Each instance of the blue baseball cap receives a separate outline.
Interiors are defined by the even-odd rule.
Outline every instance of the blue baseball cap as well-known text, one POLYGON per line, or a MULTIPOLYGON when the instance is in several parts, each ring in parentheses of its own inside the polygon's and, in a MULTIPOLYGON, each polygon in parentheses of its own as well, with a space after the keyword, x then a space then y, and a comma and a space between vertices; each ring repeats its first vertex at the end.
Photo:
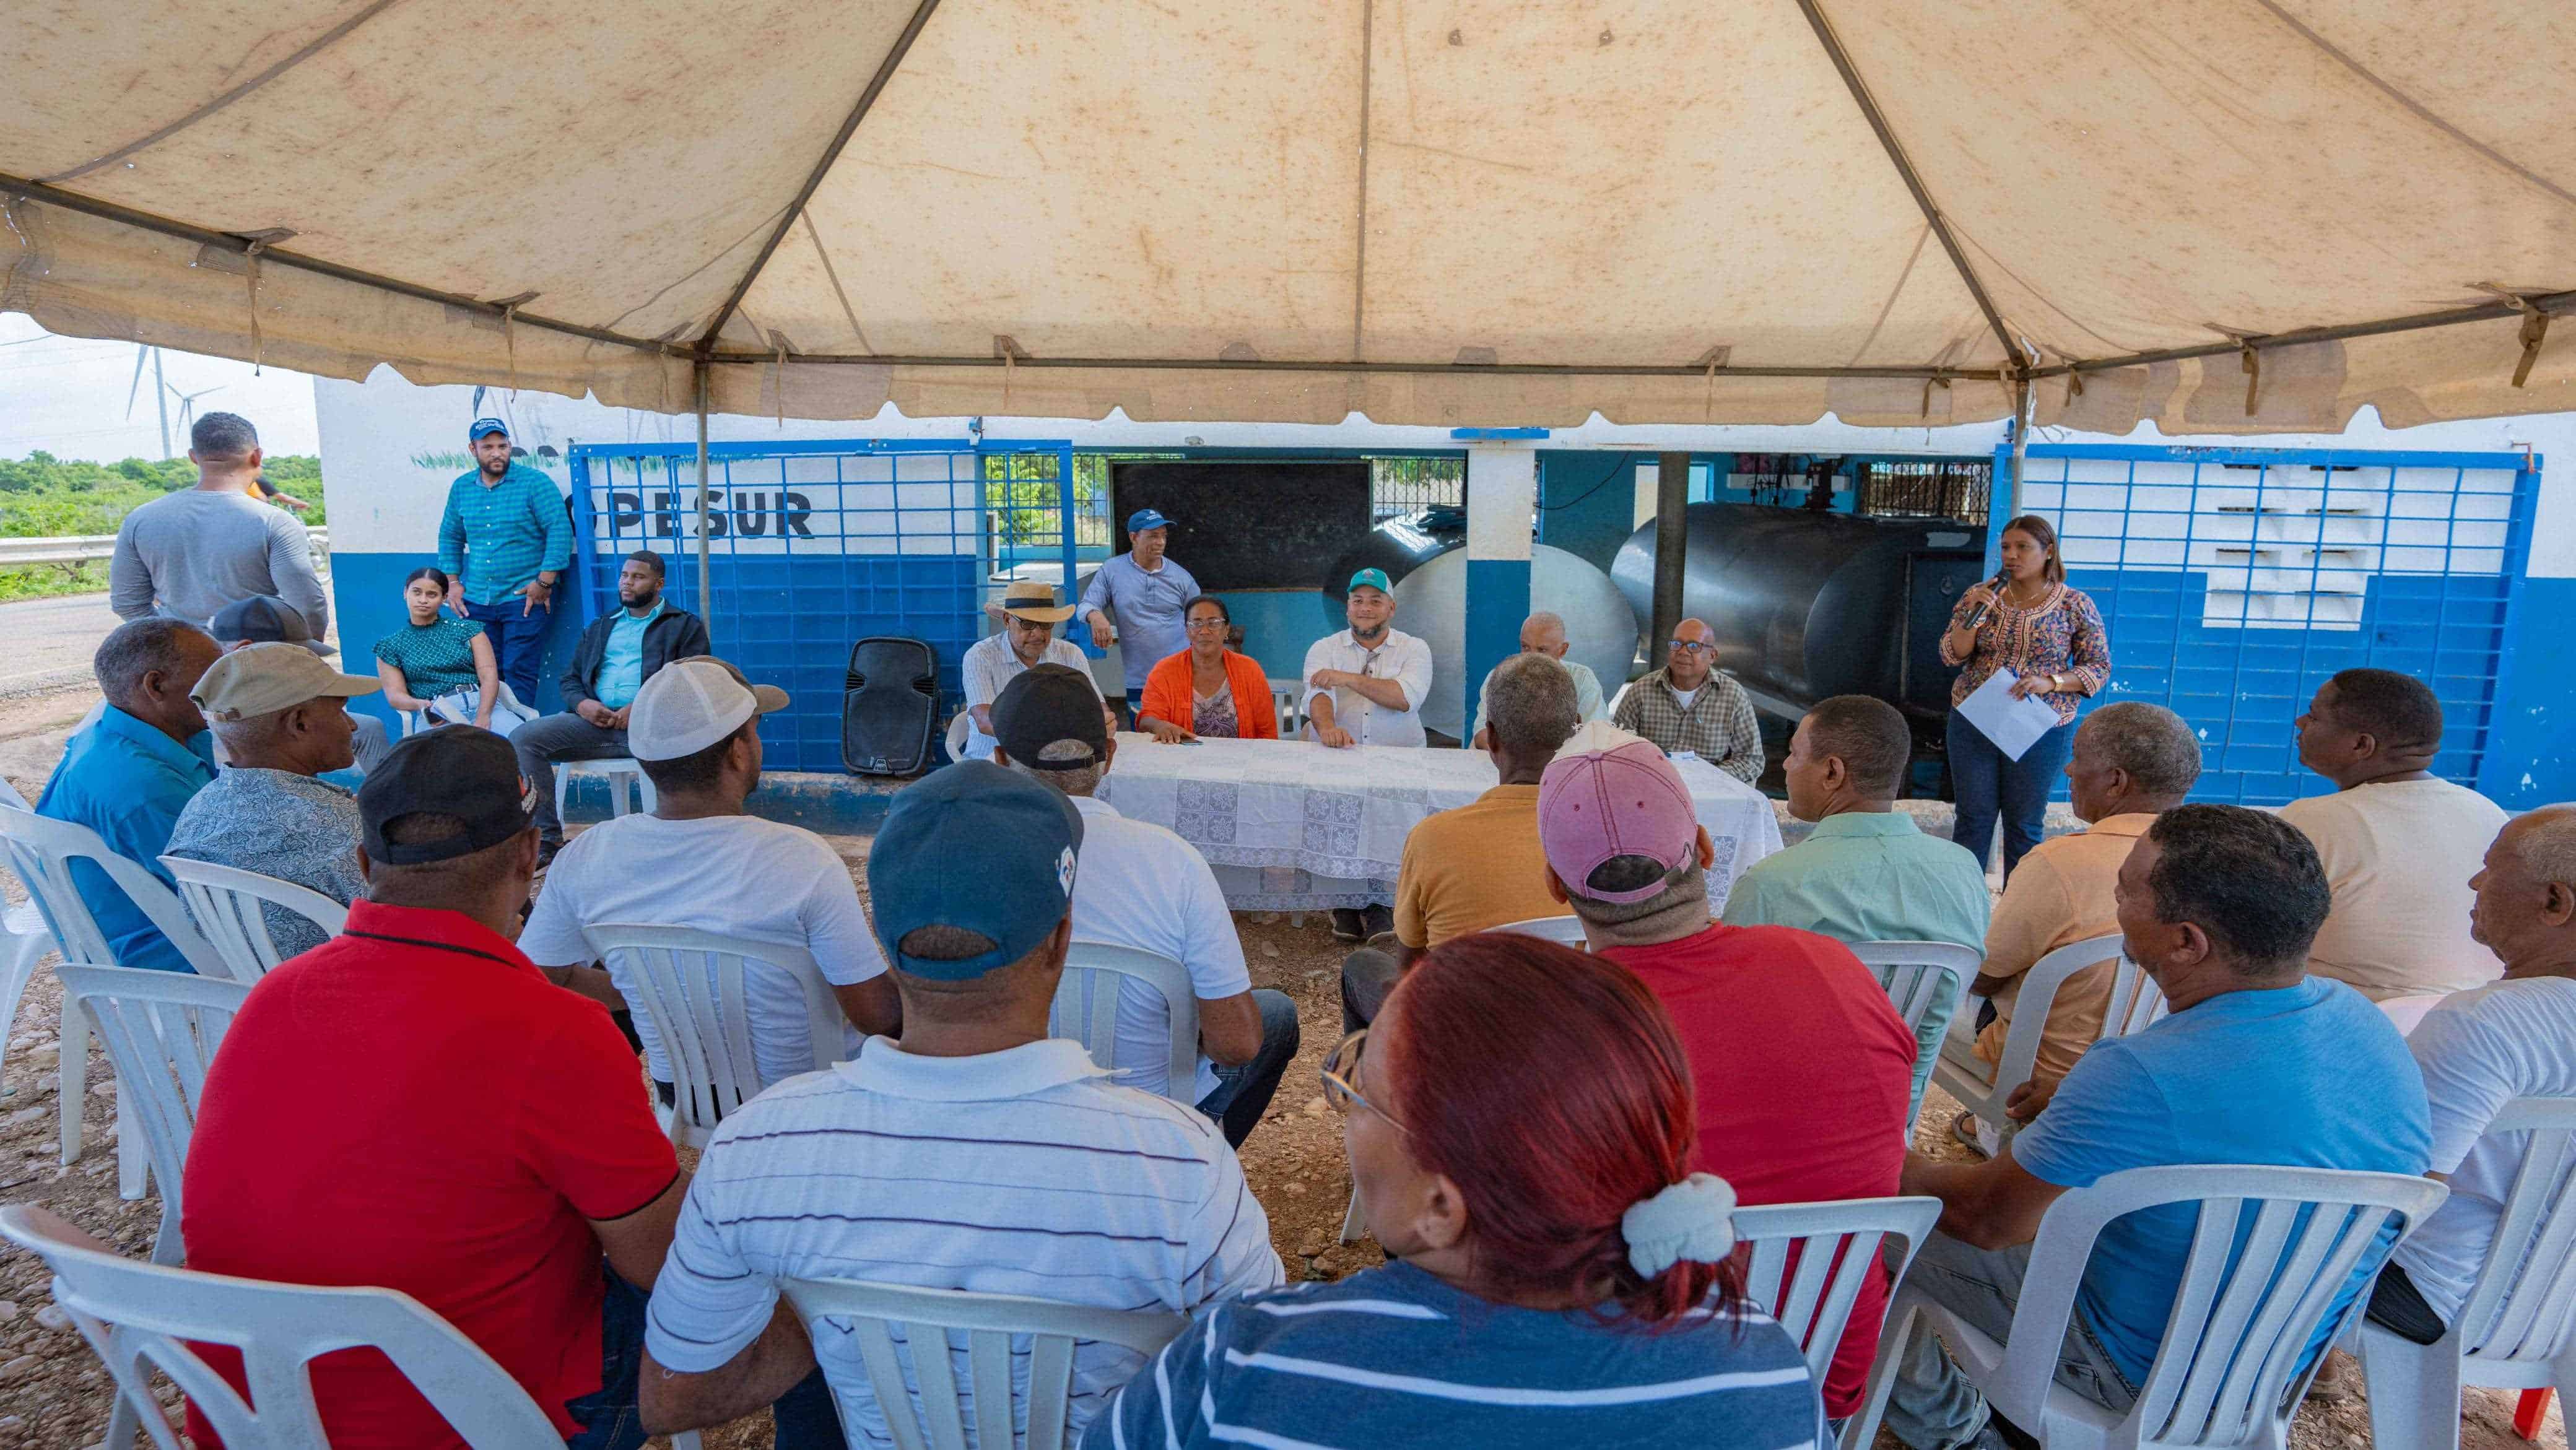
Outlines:
POLYGON ((1385 594, 1392 595, 1392 587, 1387 575, 1381 568, 1369 567, 1357 571, 1351 578, 1346 588, 1346 592, 1362 587, 1372 587, 1385 594))
POLYGON ((478 442, 483 437, 495 433, 507 436, 509 432, 507 424, 502 419, 491 417, 483 417, 475 420, 469 427, 469 443, 478 442))
POLYGON ((1167 527, 1172 521, 1155 509, 1147 508, 1132 513, 1126 521, 1126 529, 1131 534, 1149 529, 1167 527))
POLYGON ((938 770, 895 795, 870 851, 867 868, 875 930, 892 966, 917 976, 948 981, 971 980, 1011 964, 1038 947, 1069 913, 1083 828, 1080 815, 1061 792, 988 761, 966 761, 938 770), (926 926, 948 926, 975 933, 997 943, 992 950, 973 957, 948 961, 910 957, 898 948, 905 936, 926 926))

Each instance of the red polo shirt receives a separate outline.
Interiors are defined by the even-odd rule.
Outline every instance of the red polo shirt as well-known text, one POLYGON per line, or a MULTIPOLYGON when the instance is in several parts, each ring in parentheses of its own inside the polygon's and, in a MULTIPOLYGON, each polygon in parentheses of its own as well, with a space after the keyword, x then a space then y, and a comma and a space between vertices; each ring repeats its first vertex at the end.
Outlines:
MULTIPOLYGON (((1713 925, 1699 934, 1653 947, 1607 947, 1598 954, 1634 972, 1665 1005, 1692 1065, 1700 1127, 1693 1169, 1722 1175, 1747 1205, 1895 1196, 1904 1157, 1916 1043, 1873 974, 1845 946, 1821 935, 1785 927, 1713 925)), ((1824 1387, 1827 1413, 1840 1418, 1857 1410, 1877 1345, 1885 1303, 1885 1271, 1875 1268, 1861 1290, 1824 1387)))
MULTIPOLYGON (((391 1287, 413 1295, 493 1356, 569 1436, 578 1429, 563 1404, 600 1388, 603 1255, 587 1220, 616 1220, 652 1202, 677 1176, 674 1152, 649 1111, 636 1056, 599 1004, 550 984, 511 943, 456 912, 354 903, 343 935, 278 967, 252 989, 209 1071, 185 1172, 183 1232, 191 1269, 311 1285, 391 1287)), ((310 1377, 333 1447, 462 1447, 462 1441, 376 1350, 345 1350, 316 1359, 310 1377)), ((214 1350, 207 1357, 239 1387, 238 1356, 214 1350)), ((192 1413, 199 1444, 213 1443, 192 1413)))

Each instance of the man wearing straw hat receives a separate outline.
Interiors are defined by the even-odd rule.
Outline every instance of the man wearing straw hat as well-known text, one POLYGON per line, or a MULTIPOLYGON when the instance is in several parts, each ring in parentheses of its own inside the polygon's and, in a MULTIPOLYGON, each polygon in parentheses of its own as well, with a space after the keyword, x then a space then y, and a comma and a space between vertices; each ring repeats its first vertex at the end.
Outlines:
POLYGON ((1056 587, 1042 581, 1023 580, 1011 583, 1002 601, 1003 629, 971 646, 962 657, 961 672, 967 705, 968 733, 963 759, 991 759, 997 742, 993 730, 992 707, 1005 685, 1029 668, 1046 663, 1065 665, 1092 681, 1088 660, 1079 647, 1055 636, 1056 627, 1074 614, 1074 605, 1057 603, 1056 587))

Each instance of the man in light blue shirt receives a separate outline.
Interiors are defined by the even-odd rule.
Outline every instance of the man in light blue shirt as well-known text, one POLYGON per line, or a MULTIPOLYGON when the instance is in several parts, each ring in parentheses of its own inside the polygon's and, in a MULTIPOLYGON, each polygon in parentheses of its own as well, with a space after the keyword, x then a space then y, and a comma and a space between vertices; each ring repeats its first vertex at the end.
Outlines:
MULTIPOLYGON (((1920 831, 1911 816, 1893 809, 1911 759, 1912 733, 1897 709, 1871 696, 1847 695, 1823 700, 1802 718, 1783 764, 1790 813, 1816 825, 1807 840, 1755 863, 1729 890, 1723 921, 1734 926, 1779 925, 1815 932, 1844 942, 1925 941, 1953 943, 1982 952, 1992 906, 1983 870, 1970 851, 1920 831)), ((1952 995, 1940 999, 1916 1027, 1917 1053, 1912 1090, 1918 1103, 1957 1003, 1952 995)))
MULTIPOLYGON (((106 703, 96 720, 75 734, 35 805, 37 815, 90 828, 113 851, 142 867, 176 892, 176 883, 160 862, 180 813, 193 797, 216 778, 211 736, 191 693, 223 651, 201 628, 167 617, 148 617, 127 623, 111 633, 94 655, 94 669, 106 703)), ((72 863, 71 880, 107 942, 116 966, 182 972, 194 970, 179 950, 102 870, 87 862, 72 863)))
POLYGON ((596 698, 612 711, 624 710, 632 704, 644 680, 644 640, 647 627, 663 614, 667 601, 657 591, 648 610, 639 614, 631 607, 621 609, 614 615, 604 648, 596 686, 596 698))
MULTIPOLYGON (((2306 975, 2307 956, 2333 898, 2316 850, 2296 828, 2268 813, 2232 806, 2184 805, 2161 814, 2120 866, 2116 911, 2128 952, 2164 992, 2172 1015, 2128 1036, 2098 1042, 2079 1060, 2037 1117, 1995 1159, 1968 1166, 1909 1155, 1900 1191, 1940 1197, 1945 1211, 1908 1279, 1997 1341, 2007 1337, 2042 1216, 2060 1195, 2129 1168, 2196 1164, 2274 1165, 2421 1176, 2430 1162, 2431 1124, 2423 1079, 2390 1020, 2351 987, 2306 975)), ((2097 1237, 2058 1356, 2057 1382, 2119 1413, 2133 1406, 2170 1320, 2198 1217, 2198 1205, 2183 1202, 2115 1218, 2097 1237)), ((2004 1445, 1986 1404, 1919 1323, 1904 1349, 1885 1425, 1916 1450, 2004 1445)), ((2377 1271, 2394 1223, 2340 1291, 2307 1351, 2313 1359, 2349 1301, 2377 1271)))
POLYGON ((439 567, 451 577, 448 606, 463 617, 485 623, 502 681, 529 709, 537 709, 536 680, 550 614, 552 589, 571 561, 572 535, 563 495, 544 472, 514 461, 507 426, 498 418, 478 418, 468 430, 478 467, 458 476, 451 484, 439 530, 439 567))
MULTIPOLYGON (((1521 653, 1541 655, 1558 663, 1575 682, 1577 723, 1606 719, 1604 696, 1598 677, 1587 665, 1566 658, 1570 646, 1562 616, 1546 611, 1533 613, 1522 625, 1519 637, 1521 653)), ((1470 734, 1473 748, 1481 750, 1491 749, 1487 726, 1494 672, 1490 672, 1480 686, 1470 734)))
POLYGON ((1097 570, 1080 603, 1084 618, 1091 626, 1093 643, 1104 649, 1121 643, 1129 719, 1140 706, 1144 684, 1155 663, 1187 648, 1184 615, 1188 602, 1201 592, 1189 571, 1165 557, 1171 521, 1154 509, 1141 509, 1127 519, 1131 552, 1109 559, 1097 570))

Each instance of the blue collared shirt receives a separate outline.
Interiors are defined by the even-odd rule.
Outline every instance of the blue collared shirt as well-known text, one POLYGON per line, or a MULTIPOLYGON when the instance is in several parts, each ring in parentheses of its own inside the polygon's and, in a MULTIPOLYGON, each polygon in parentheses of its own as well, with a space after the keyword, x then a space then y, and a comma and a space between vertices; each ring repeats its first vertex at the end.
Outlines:
MULTIPOLYGON (((146 869, 176 893, 176 884, 160 862, 180 813, 197 792, 216 779, 211 734, 202 730, 184 746, 157 728, 109 704, 95 722, 75 735, 37 802, 38 815, 87 827, 101 837, 108 848, 146 869)), ((74 861, 71 879, 107 941, 118 966, 183 972, 193 970, 178 950, 106 874, 88 862, 74 861)))
MULTIPOLYGON (((1844 812, 1817 822, 1807 840, 1756 862, 1730 888, 1722 920, 1731 926, 1776 925, 1811 931, 1848 943, 1879 941, 1946 941, 1983 951, 1992 905, 1982 867, 1971 852, 1951 842, 1923 834, 1909 814, 1893 812, 1844 812)), ((1914 1092, 1920 1097, 1956 1005, 1943 1001, 1918 1024, 1914 1092)))
POLYGON ((520 591, 543 570, 560 573, 569 567, 572 549, 571 529, 563 495, 544 472, 514 461, 499 482, 485 487, 479 470, 469 470, 452 481, 439 530, 439 567, 461 581, 467 603, 486 606, 520 591))
POLYGON ((606 643, 595 687, 596 698, 609 709, 621 709, 632 703, 643 681, 643 644, 650 623, 662 614, 668 600, 658 596, 651 610, 640 618, 622 606, 615 618, 606 643))
POLYGON ((1079 604, 1082 617, 1098 609, 1108 612, 1117 631, 1127 689, 1140 691, 1154 665, 1187 647, 1183 613, 1189 601, 1201 592, 1190 572, 1166 556, 1159 570, 1148 572, 1128 552, 1105 561, 1095 573, 1079 604))

